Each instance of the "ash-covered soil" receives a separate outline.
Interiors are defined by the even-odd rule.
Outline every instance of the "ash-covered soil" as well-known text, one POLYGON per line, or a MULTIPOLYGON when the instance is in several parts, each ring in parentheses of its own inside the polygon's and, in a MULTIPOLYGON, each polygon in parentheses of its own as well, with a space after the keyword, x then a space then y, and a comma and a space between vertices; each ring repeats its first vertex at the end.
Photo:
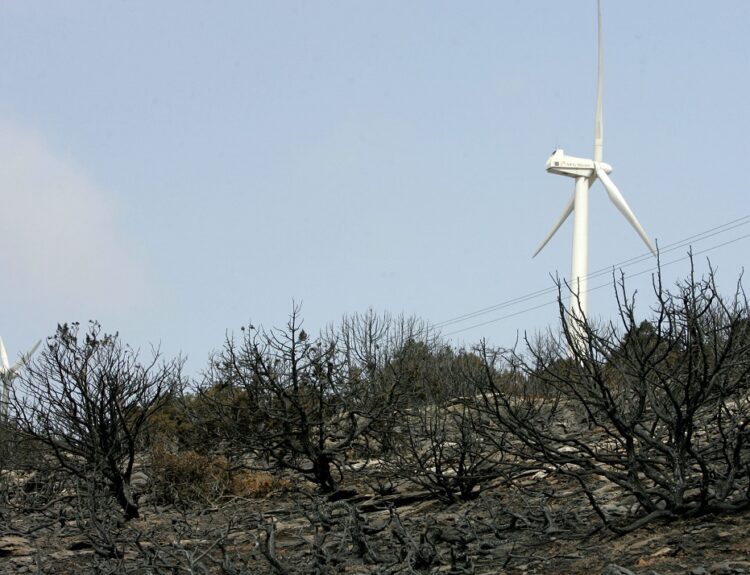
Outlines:
MULTIPOLYGON (((391 494, 375 494, 365 478, 341 486, 338 493, 325 497, 304 485, 260 498, 234 498, 169 505, 143 504, 141 518, 125 523, 113 511, 81 512, 87 501, 71 494, 25 514, 15 514, 12 499, 2 506, 4 530, 0 535, 0 574, 172 573, 237 575, 271 573, 370 574, 425 573, 478 574, 514 573, 543 574, 721 574, 750 573, 750 511, 722 516, 711 515, 670 521, 655 521, 622 536, 604 529, 600 520, 576 485, 564 476, 541 472, 530 474, 512 488, 499 479, 473 500, 446 505, 427 493, 398 485, 391 494)), ((599 493, 606 496, 605 511, 614 519, 620 514, 625 524, 633 505, 610 485, 602 481, 599 493)))

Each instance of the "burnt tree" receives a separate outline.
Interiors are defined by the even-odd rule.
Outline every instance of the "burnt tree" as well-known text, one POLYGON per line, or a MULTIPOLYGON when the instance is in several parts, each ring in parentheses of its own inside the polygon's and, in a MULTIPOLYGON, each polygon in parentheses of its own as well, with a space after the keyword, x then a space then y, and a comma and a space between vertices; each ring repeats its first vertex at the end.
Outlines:
POLYGON ((512 436, 518 458, 529 458, 577 480, 602 520, 614 530, 627 531, 658 517, 671 517, 750 508, 750 326, 748 305, 740 283, 729 298, 721 294, 711 269, 705 277, 690 276, 671 289, 664 288, 658 275, 654 280, 655 304, 648 322, 637 320, 634 298, 627 293, 623 280, 618 281, 619 324, 595 326, 572 315, 560 303, 563 337, 540 344, 529 344, 524 351, 499 354, 484 347, 479 350, 485 362, 485 407, 496 428, 512 436), (601 505, 593 486, 602 479, 616 484, 625 492, 630 521, 614 523, 601 505), (516 382, 518 393, 512 394, 498 385, 500 372, 516 382))
POLYGON ((140 440, 152 417, 163 405, 180 383, 182 362, 178 360, 163 362, 156 350, 147 362, 142 363, 137 352, 121 342, 118 336, 102 333, 100 324, 91 322, 87 331, 82 334, 78 323, 58 325, 57 333, 46 341, 43 352, 19 375, 12 399, 14 423, 22 433, 47 449, 47 456, 39 458, 38 465, 55 466, 62 472, 89 486, 92 482, 102 485, 116 500, 127 519, 139 517, 138 504, 131 492, 130 481, 140 440))
POLYGON ((349 454, 368 444, 373 430, 387 421, 406 384, 403 372, 390 366, 393 349, 424 335, 421 324, 410 320, 394 321, 371 314, 346 319, 340 327, 313 338, 302 328, 299 307, 295 307, 285 329, 243 328, 241 338, 228 337, 222 350, 212 360, 203 385, 199 391, 202 402, 212 407, 213 416, 197 422, 240 454, 252 454, 258 467, 273 467, 294 470, 311 480, 324 492, 335 491, 342 465, 349 454))

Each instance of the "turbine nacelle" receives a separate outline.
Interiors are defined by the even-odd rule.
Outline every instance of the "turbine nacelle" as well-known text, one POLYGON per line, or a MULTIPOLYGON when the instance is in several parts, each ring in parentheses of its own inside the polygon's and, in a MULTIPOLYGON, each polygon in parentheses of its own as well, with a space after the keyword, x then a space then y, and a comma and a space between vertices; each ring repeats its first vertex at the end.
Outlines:
POLYGON ((546 163, 546 170, 550 173, 576 178, 581 177, 591 178, 596 172, 598 163, 598 168, 608 174, 612 171, 612 167, 608 164, 603 162, 595 162, 594 160, 566 155, 562 149, 556 149, 546 163))

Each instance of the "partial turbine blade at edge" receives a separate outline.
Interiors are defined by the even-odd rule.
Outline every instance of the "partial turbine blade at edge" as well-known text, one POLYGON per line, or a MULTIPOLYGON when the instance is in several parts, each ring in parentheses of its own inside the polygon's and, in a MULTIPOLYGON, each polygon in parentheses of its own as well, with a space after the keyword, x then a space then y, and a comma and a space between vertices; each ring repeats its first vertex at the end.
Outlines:
POLYGON ((575 195, 573 195, 566 206, 561 215, 555 224, 552 229, 538 248, 534 253, 532 257, 536 257, 538 254, 546 245, 556 232, 570 215, 574 209, 575 195))
POLYGON ((41 344, 41 339, 32 347, 32 349, 18 359, 10 369, 10 371, 14 373, 18 371, 21 367, 29 361, 31 357, 41 344))
POLYGON ((603 64, 602 35, 602 25, 601 4, 600 0, 598 0, 597 5, 597 91, 596 102, 595 125, 594 150, 594 162, 601 162, 603 157, 603 135, 602 86, 603 64))
POLYGON ((596 174, 604 186, 612 202, 625 217, 636 231, 654 256, 657 255, 656 250, 650 239, 623 197, 619 190, 614 183, 604 171, 597 164, 596 169, 596 174))
POLYGON ((0 336, 0 368, 4 371, 9 370, 9 363, 6 350, 2 339, 0 336))

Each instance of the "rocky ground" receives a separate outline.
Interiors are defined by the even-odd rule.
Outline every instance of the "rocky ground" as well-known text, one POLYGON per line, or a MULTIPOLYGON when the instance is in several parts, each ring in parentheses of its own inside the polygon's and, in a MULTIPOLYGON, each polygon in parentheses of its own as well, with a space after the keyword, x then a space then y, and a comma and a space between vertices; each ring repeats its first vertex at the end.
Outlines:
MULTIPOLYGON (((13 514, 12 501, 3 510, 0 538, 0 574, 174 573, 243 575, 254 573, 314 573, 383 574, 410 573, 493 574, 499 573, 630 574, 750 574, 750 512, 668 521, 655 521, 623 536, 607 531, 572 483, 553 474, 535 473, 511 490, 501 480, 483 491, 475 500, 449 505, 437 500, 428 492, 399 489, 387 495, 376 495, 362 480, 346 485, 333 497, 322 498, 303 486, 259 498, 235 497, 188 505, 142 505, 142 518, 126 523, 107 510, 80 513, 84 501, 72 496, 38 507, 33 513, 13 514)), ((599 491, 608 493, 607 513, 626 522, 633 505, 604 482, 599 491)))

